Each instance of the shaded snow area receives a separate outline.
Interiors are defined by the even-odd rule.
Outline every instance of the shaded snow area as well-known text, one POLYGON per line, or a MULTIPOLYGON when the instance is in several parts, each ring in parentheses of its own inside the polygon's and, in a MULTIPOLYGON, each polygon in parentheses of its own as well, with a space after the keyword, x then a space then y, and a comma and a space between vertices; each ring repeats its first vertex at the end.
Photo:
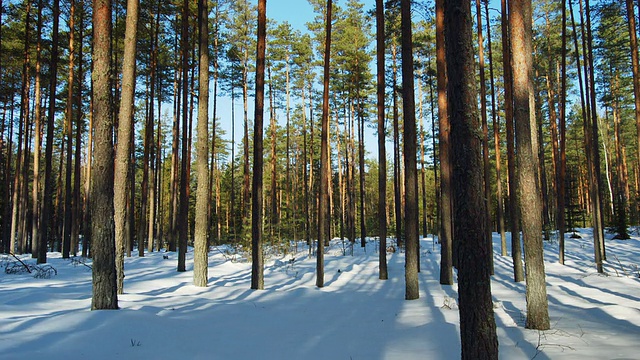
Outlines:
MULTIPOLYGON (((265 271, 265 291, 250 290, 250 254, 232 253, 228 247, 212 247, 209 256, 209 287, 200 289, 192 285, 192 248, 187 255, 187 272, 176 273, 177 253, 152 253, 126 259, 125 294, 119 297, 120 311, 91 311, 91 261, 62 260, 59 253, 49 253, 49 262, 58 272, 48 278, 36 278, 30 274, 6 274, 4 270, 14 260, 3 254, 0 278, 0 359, 7 359, 324 359, 365 360, 386 359, 454 359, 460 357, 459 318, 456 286, 439 285, 440 247, 429 237, 421 240, 420 300, 404 301, 404 252, 389 253, 389 281, 378 280, 377 240, 371 238, 365 251, 357 242, 352 256, 339 240, 333 240, 326 253, 325 288, 315 288, 315 257, 309 257, 302 242, 286 255, 267 255, 265 271)), ((591 229, 579 230, 582 239, 567 239, 566 266, 558 264, 557 241, 545 241, 545 253, 551 330, 540 332, 523 328, 526 315, 525 284, 512 282, 512 257, 500 257, 499 236, 494 234, 495 271, 492 288, 501 359, 640 359, 640 237, 636 235, 630 240, 607 240, 607 257, 604 275, 597 274, 594 267, 591 229)), ((22 255, 23 262, 35 265, 35 260, 22 255)))

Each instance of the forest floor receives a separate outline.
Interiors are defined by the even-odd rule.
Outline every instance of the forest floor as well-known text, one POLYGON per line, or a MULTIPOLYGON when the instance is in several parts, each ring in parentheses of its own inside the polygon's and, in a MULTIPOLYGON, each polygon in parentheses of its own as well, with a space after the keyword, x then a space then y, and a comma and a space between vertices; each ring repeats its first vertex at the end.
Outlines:
MULTIPOLYGON (((286 255, 268 255, 265 264, 265 291, 250 290, 251 265, 241 253, 235 253, 226 247, 212 248, 209 254, 209 286, 201 289, 192 285, 193 252, 189 249, 186 272, 176 273, 177 253, 156 253, 126 259, 125 294, 119 296, 120 311, 91 311, 91 260, 63 260, 59 253, 49 253, 49 263, 58 273, 38 279, 31 274, 6 274, 15 262, 10 256, 2 255, 0 281, 0 359, 329 359, 333 360, 420 359, 454 359, 460 357, 459 316, 457 305, 457 285, 445 286, 439 284, 440 247, 429 237, 421 240, 420 300, 404 301, 404 253, 388 253, 389 281, 378 280, 378 242, 371 238, 365 250, 356 243, 353 253, 339 240, 333 240, 325 256, 325 288, 315 288, 315 258, 310 256, 302 242, 286 255)), ((526 307, 524 283, 513 283, 511 257, 500 257, 500 236, 494 233, 495 274, 491 280, 501 359, 638 359, 640 354, 640 237, 636 234, 629 240, 613 240, 607 235, 607 258, 604 274, 598 274, 594 267, 591 229, 580 229, 580 239, 567 239, 565 266, 558 264, 557 241, 544 241, 551 331, 525 330, 526 307)), ((24 263, 36 265, 31 256, 21 256, 24 263)))

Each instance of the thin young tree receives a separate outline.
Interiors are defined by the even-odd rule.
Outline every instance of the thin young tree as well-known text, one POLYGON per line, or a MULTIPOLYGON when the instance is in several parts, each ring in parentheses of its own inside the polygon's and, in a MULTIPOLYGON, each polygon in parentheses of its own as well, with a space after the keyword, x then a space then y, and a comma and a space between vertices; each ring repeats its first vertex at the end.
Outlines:
POLYGON ((180 41, 181 55, 182 104, 181 102, 182 110, 181 161, 180 167, 179 188, 178 231, 178 260, 177 271, 182 272, 186 271, 186 257, 187 247, 189 206, 188 191, 188 157, 189 148, 188 144, 189 122, 189 52, 189 25, 190 11, 189 0, 184 0, 182 7, 182 17, 180 41))
POLYGON ((58 51, 59 17, 59 0, 54 0, 53 8, 52 46, 51 50, 49 107, 47 117, 47 124, 45 154, 45 174, 43 194, 44 202, 42 209, 41 228, 41 236, 39 237, 38 256, 38 263, 45 263, 47 258, 47 247, 49 236, 49 223, 53 213, 53 177, 52 173, 53 161, 53 143, 55 120, 55 96, 57 85, 58 51))
POLYGON ((330 168, 329 147, 328 143, 329 137, 329 95, 330 63, 330 54, 332 22, 332 10, 333 4, 332 0, 327 0, 327 4, 325 22, 326 22, 324 54, 323 83, 323 97, 321 127, 320 172, 318 207, 318 234, 316 258, 317 258, 316 273, 316 286, 320 288, 324 286, 324 249, 325 243, 330 239, 330 220, 329 185, 330 168))
POLYGON ((71 0, 70 4, 69 21, 69 58, 68 91, 65 124, 66 149, 65 176, 65 206, 63 232, 63 237, 62 258, 69 258, 70 254, 71 240, 72 216, 72 156, 73 152, 71 151, 73 144, 73 125, 75 117, 73 105, 74 105, 75 59, 75 1, 71 0))
POLYGON ((385 106, 385 37, 384 0, 376 0, 376 34, 377 76, 377 98, 378 142, 378 159, 379 163, 378 186, 379 195, 378 210, 379 234, 379 279, 384 280, 388 279, 388 274, 386 254, 387 221, 386 206, 386 195, 387 191, 386 187, 387 179, 386 153, 385 106))
POLYGON ((504 207, 502 185, 501 156, 500 151, 500 126, 496 110, 495 80, 494 76, 492 43, 491 36, 491 27, 489 13, 489 0, 484 0, 485 8, 485 15, 487 19, 487 39, 489 62, 489 72, 491 91, 491 108, 493 131, 495 155, 496 181, 496 196, 497 204, 496 219, 501 240, 501 256, 507 256, 507 250, 505 229, 504 222, 504 207))
POLYGON ((483 196, 483 165, 480 136, 478 136, 479 122, 477 104, 477 92, 475 83, 474 68, 474 49, 472 43, 473 29, 470 0, 449 0, 445 6, 445 30, 447 58, 448 90, 448 99, 451 128, 452 161, 453 165, 454 231, 457 237, 459 292, 460 329, 462 350, 461 359, 498 359, 498 345, 491 293, 490 268, 490 259, 492 252, 486 239, 486 214, 483 196))
POLYGON ((32 257, 37 258, 38 254, 40 224, 42 203, 41 198, 41 179, 40 170, 42 147, 42 113, 41 96, 42 88, 41 84, 42 74, 41 68, 42 62, 42 43, 43 13, 42 15, 43 4, 42 0, 38 0, 38 7, 37 32, 36 56, 35 91, 34 97, 35 101, 34 108, 34 121, 35 125, 33 167, 32 200, 32 228, 31 232, 32 244, 32 257))
MULTIPOLYGON (((487 241, 491 249, 493 248, 492 237, 492 230, 491 207, 492 202, 491 189, 491 182, 489 157, 488 128, 486 98, 485 66, 484 49, 484 44, 482 28, 482 15, 481 0, 476 0, 477 29, 478 41, 478 56, 479 68, 480 90, 480 109, 482 132, 483 166, 484 174, 484 199, 486 215, 486 233, 487 241)), ((493 256, 491 256, 491 271, 493 275, 493 256)))
POLYGON ((207 0, 198 0, 198 12, 199 42, 198 46, 199 54, 199 77, 197 133, 196 156, 196 163, 197 183, 195 217, 194 244, 194 286, 206 287, 208 280, 208 246, 209 224, 208 216, 209 192, 209 173, 208 116, 209 94, 209 50, 208 7, 207 0))
POLYGON ((119 185, 114 187, 113 204, 114 210, 117 279, 118 285, 118 294, 124 294, 124 261, 127 232, 125 228, 127 213, 127 187, 121 185, 130 183, 131 172, 130 163, 133 111, 135 87, 137 28, 139 8, 139 0, 127 0, 127 7, 125 38, 125 43, 122 74, 122 89, 118 117, 118 145, 116 149, 114 183, 119 185))
POLYGON ((560 133, 559 158, 557 181, 557 211, 559 255, 559 263, 564 265, 565 241, 565 237, 566 223, 565 218, 566 170, 566 106, 567 101, 566 97, 567 93, 567 14, 567 0, 562 0, 562 44, 561 67, 561 85, 559 129, 560 133))
POLYGON ((531 116, 530 97, 530 91, 533 79, 532 34, 532 11, 531 0, 510 0, 509 22, 511 34, 511 46, 513 78, 514 112, 514 121, 516 125, 516 142, 518 173, 518 196, 522 225, 523 240, 525 248, 527 315, 526 327, 531 329, 546 330, 550 327, 549 320, 544 265, 542 237, 542 205, 538 177, 538 159, 533 136, 537 130, 535 117, 531 116))
POLYGON ((256 68, 256 91, 254 125, 254 157, 252 204, 252 269, 251 288, 260 290, 264 289, 264 263, 262 246, 263 186, 263 128, 264 106, 265 53, 266 49, 266 0, 258 0, 258 14, 256 68))
POLYGON ((111 41, 111 5, 110 0, 93 0, 93 70, 92 74, 93 90, 93 96, 94 142, 95 142, 91 192, 91 224, 93 264, 92 268, 93 280, 92 310, 111 309, 118 309, 116 272, 115 264, 114 213, 113 192, 114 188, 113 177, 114 164, 113 159, 113 128, 110 81, 111 70, 110 65, 111 41))
POLYGON ((401 0, 402 58, 402 76, 403 98, 404 132, 405 203, 405 237, 406 241, 405 266, 405 300, 413 300, 419 298, 418 268, 419 258, 419 244, 418 233, 419 221, 417 171, 417 140, 415 110, 414 83, 412 41, 411 0, 401 0))

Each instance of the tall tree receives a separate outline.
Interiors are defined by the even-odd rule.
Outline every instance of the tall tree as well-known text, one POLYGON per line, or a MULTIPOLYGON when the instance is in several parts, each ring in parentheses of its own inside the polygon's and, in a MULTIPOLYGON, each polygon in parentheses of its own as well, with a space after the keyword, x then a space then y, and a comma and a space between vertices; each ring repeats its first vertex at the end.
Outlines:
POLYGON ((519 217, 519 212, 517 200, 517 193, 515 147, 515 141, 513 111, 513 84, 511 62, 512 62, 510 25, 509 21, 510 11, 507 7, 507 0, 501 0, 502 22, 503 73, 504 83, 504 107, 506 127, 507 153, 508 169, 509 208, 508 206, 510 224, 512 255, 514 271, 514 282, 520 282, 524 280, 524 271, 522 263, 522 249, 520 240, 519 217))
MULTIPOLYGON (((53 212, 53 176, 52 172, 53 160, 53 145, 55 117, 55 105, 57 82, 58 52, 59 16, 59 0, 54 0, 53 7, 53 17, 52 40, 49 91, 49 106, 47 118, 46 147, 45 145, 45 174, 43 194, 44 202, 42 210, 41 229, 42 234, 39 239, 40 243, 38 247, 38 263, 45 263, 47 258, 47 247, 50 231, 53 230, 50 226, 50 219, 53 212)), ((108 54, 105 60, 108 61, 108 54)))
MULTIPOLYGON (((634 0, 626 0, 626 9, 629 28, 629 33, 631 57, 632 62, 633 84, 636 128, 637 134, 637 157, 636 161, 640 168, 640 66, 638 58, 638 46, 635 14, 634 9, 634 0)), ((639 195, 640 197, 640 189, 636 189, 639 195)))
POLYGON ((385 32, 384 5, 383 0, 376 0, 376 34, 377 74, 377 98, 378 142, 378 160, 379 164, 378 185, 379 198, 378 207, 379 237, 380 241, 379 246, 379 279, 384 280, 388 279, 388 274, 386 254, 387 220, 386 208, 387 180, 386 152, 385 107, 385 32))
POLYGON ((71 245, 72 211, 72 150, 73 142, 74 106, 74 96, 75 58, 75 1, 72 0, 70 4, 69 23, 69 63, 68 86, 68 92, 65 122, 66 149, 67 147, 65 166, 65 209, 63 229, 63 237, 62 258, 69 258, 71 245))
POLYGON ((182 22, 180 40, 181 56, 182 108, 181 163, 180 166, 179 189, 180 193, 179 199, 178 220, 178 260, 177 271, 182 272, 186 271, 186 257, 188 237, 188 220, 189 212, 188 181, 189 175, 188 171, 189 147, 189 101, 189 56, 190 52, 189 45, 189 29, 190 9, 189 0, 184 0, 182 7, 182 22))
POLYGON ((127 187, 121 185, 130 183, 131 174, 129 165, 131 150, 133 111, 135 87, 137 28, 139 9, 139 0, 127 0, 127 7, 124 54, 122 76, 122 90, 118 118, 118 145, 116 150, 114 182, 119 185, 114 187, 114 213, 116 253, 116 264, 119 294, 124 294, 124 260, 126 239, 128 234, 125 230, 125 226, 127 215, 127 187))
POLYGON ((113 126, 110 83, 111 23, 111 7, 110 0, 93 0, 93 70, 92 74, 93 90, 93 99, 94 137, 95 144, 91 193, 91 224, 93 265, 92 270, 93 282, 92 310, 109 309, 118 309, 118 304, 115 259, 113 190, 114 192, 113 173, 114 166, 113 157, 113 126))
POLYGON ((263 178, 263 127, 264 105, 264 86, 265 64, 266 36, 266 0, 259 0, 258 5, 257 48, 256 63, 256 91, 254 125, 254 157, 252 207, 252 272, 251 289, 264 289, 263 259, 262 240, 263 178))
POLYGON ((511 34, 511 47, 513 74, 514 120, 516 127, 516 140, 518 172, 518 195, 522 225, 523 238, 525 249, 526 279, 527 321, 526 326, 531 329, 544 330, 549 329, 549 322, 542 241, 542 207, 538 176, 538 159, 532 134, 537 133, 537 128, 530 104, 530 91, 533 79, 532 54, 532 11, 531 0, 510 0, 510 7, 509 22, 511 34))
POLYGON ((439 238, 441 245, 441 258, 440 283, 444 285, 453 285, 453 246, 453 215, 451 190, 452 182, 452 174, 450 156, 450 140, 449 142, 450 129, 447 94, 446 47, 444 33, 445 26, 444 9, 444 0, 436 0, 436 45, 438 110, 439 130, 439 151, 441 172, 440 191, 440 221, 439 238))
MULTIPOLYGON (((32 228, 31 232, 32 244, 32 257, 38 258, 38 251, 41 222, 41 209, 42 205, 41 194, 41 177, 40 172, 42 140, 42 113, 41 94, 42 88, 41 84, 42 74, 41 68, 42 62, 42 51, 43 5, 42 0, 39 0, 38 5, 37 35, 36 54, 35 94, 34 115, 35 130, 34 139, 33 173, 32 196, 32 228)), ((0 9, 0 12, 4 10, 0 9)))
POLYGON ((559 162, 557 180, 557 221, 559 237, 558 236, 559 250, 559 263, 564 265, 565 239, 566 224, 565 217, 566 171, 566 122, 567 68, 567 8, 566 4, 567 0, 562 0, 562 44, 561 67, 561 83, 559 131, 560 129, 559 162))
POLYGON ((209 148, 208 141, 209 135, 208 131, 209 79, 209 48, 208 5, 206 0, 198 0, 198 21, 199 35, 198 39, 199 61, 198 119, 197 126, 196 165, 197 181, 195 217, 194 246, 194 286, 206 287, 208 280, 208 246, 209 224, 208 216, 209 192, 209 148))
POLYGON ((446 25, 445 30, 447 58, 448 90, 448 98, 451 127, 451 142, 453 170, 454 230, 457 237, 458 257, 460 329, 462 350, 462 359, 498 359, 498 344, 491 296, 490 277, 490 259, 492 252, 486 240, 486 213, 483 201, 483 164, 480 137, 476 135, 479 124, 474 71, 468 71, 474 68, 474 51, 472 43, 473 27, 471 17, 471 5, 469 0, 446 1, 445 12, 446 25))
POLYGON ((504 223, 504 207, 502 185, 502 179, 500 145, 500 127, 496 109, 495 80, 494 76, 493 57, 491 34, 491 26, 489 14, 489 2, 485 0, 485 15, 487 19, 487 40, 489 61, 489 65, 491 92, 491 108, 494 142, 495 156, 496 178, 496 196, 497 204, 496 219, 501 241, 501 256, 507 256, 506 237, 504 223))
POLYGON ((412 41, 411 0, 401 0, 402 58, 402 73, 404 132, 405 203, 405 236, 406 242, 405 265, 405 300, 411 300, 419 298, 418 270, 419 266, 419 244, 418 233, 419 221, 417 171, 417 141, 415 109, 412 41))
POLYGON ((329 147, 328 141, 329 139, 329 98, 330 58, 332 19, 332 10, 333 4, 332 0, 327 0, 327 4, 325 21, 326 23, 324 51, 323 90, 323 97, 321 127, 320 169, 320 174, 318 206, 318 229, 316 279, 316 287, 324 287, 324 250, 325 242, 328 242, 330 237, 330 220, 329 185, 330 168, 329 147))
MULTIPOLYGON (((484 43, 482 30, 482 15, 481 0, 476 0, 477 29, 478 39, 478 53, 480 88, 480 109, 482 132, 483 165, 484 175, 484 199, 486 215, 486 236, 490 249, 493 249, 492 236, 492 230, 491 207, 492 202, 491 189, 491 181, 489 155, 487 110, 486 101, 485 61, 484 56, 484 43)), ((493 274, 493 256, 491 256, 491 271, 493 274)))

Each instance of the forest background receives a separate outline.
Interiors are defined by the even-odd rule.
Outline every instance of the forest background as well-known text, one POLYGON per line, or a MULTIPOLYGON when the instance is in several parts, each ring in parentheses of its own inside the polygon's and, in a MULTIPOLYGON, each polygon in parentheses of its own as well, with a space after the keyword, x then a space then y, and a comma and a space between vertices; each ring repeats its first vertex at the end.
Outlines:
MULTIPOLYGON (((46 262, 46 250, 58 250, 65 258, 75 254, 90 255, 90 191, 93 147, 91 81, 92 8, 82 2, 3 1, 0 22, 0 76, 2 114, 0 151, 2 251, 16 253, 32 252, 39 262, 46 262)), ((540 160, 538 164, 544 235, 549 240, 559 228, 589 227, 601 222, 625 239, 628 223, 638 223, 640 168, 638 96, 634 94, 633 43, 636 32, 633 2, 597 1, 590 10, 581 2, 568 2, 567 36, 562 40, 562 10, 557 1, 535 1, 533 9, 533 105, 539 128, 531 130, 540 160), (602 172, 596 171, 595 158, 602 159, 602 172), (560 159, 565 159, 566 173, 561 177, 560 159), (563 57, 567 60, 565 77, 561 70, 563 57)), ((136 33, 134 105, 126 138, 115 133, 116 149, 126 143, 133 144, 124 158, 132 175, 126 183, 118 182, 116 188, 124 189, 126 253, 177 249, 178 237, 193 242, 196 221, 195 122, 199 95, 197 8, 191 3, 141 1, 136 33)), ((286 249, 289 240, 316 238, 320 179, 321 62, 325 20, 324 1, 308 1, 314 15, 302 30, 283 20, 299 11, 274 10, 281 20, 268 22, 265 82, 264 222, 265 240, 269 245, 286 249)), ((208 188, 207 220, 211 244, 230 243, 239 248, 249 248, 253 138, 254 57, 256 12, 252 2, 226 1, 209 2, 208 27, 210 90, 207 154, 208 188)), ((329 180, 330 234, 355 242, 379 235, 380 221, 378 180, 379 164, 375 143, 366 139, 376 135, 374 126, 373 5, 352 0, 337 3, 334 9, 329 109, 331 175, 329 180)), ((509 184, 514 175, 506 170, 515 158, 505 102, 502 25, 499 4, 479 3, 475 11, 485 36, 475 32, 477 53, 485 52, 477 79, 482 88, 479 103, 484 125, 485 194, 489 228, 502 234, 520 223, 509 184)), ((441 136, 437 89, 435 11, 432 2, 415 2, 413 14, 413 40, 416 104, 420 234, 442 233, 441 136)), ((400 59, 400 19, 397 1, 388 1, 386 37, 388 160, 385 218, 390 231, 401 243, 404 236, 404 149, 400 59)), ((125 2, 114 0, 111 12, 113 25, 109 58, 112 119, 117 130, 123 111, 117 105, 126 92, 122 70, 126 61, 125 2)))

